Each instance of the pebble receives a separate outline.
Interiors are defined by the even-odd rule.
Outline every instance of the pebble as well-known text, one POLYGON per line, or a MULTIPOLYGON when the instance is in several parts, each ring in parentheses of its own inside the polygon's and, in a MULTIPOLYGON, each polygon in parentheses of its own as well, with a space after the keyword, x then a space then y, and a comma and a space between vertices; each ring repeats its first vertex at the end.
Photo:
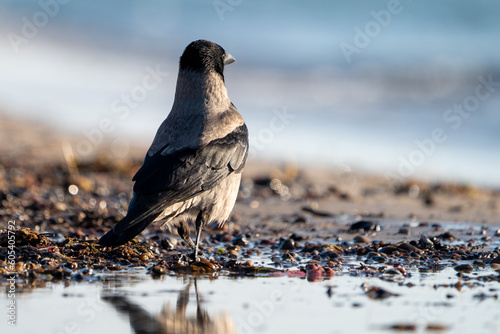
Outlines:
POLYGON ((295 243, 294 239, 290 238, 283 240, 278 247, 278 249, 285 250, 291 250, 295 249, 295 243))
POLYGON ((384 280, 394 282, 403 282, 405 279, 404 275, 401 272, 401 271, 395 268, 391 268, 384 271, 381 278, 384 280))
POLYGON ((403 242, 397 246, 397 248, 404 251, 411 252, 415 251, 417 248, 409 243, 403 242))
POLYGON ((356 243, 370 243, 371 241, 370 239, 364 236, 362 236, 358 235, 354 237, 353 240, 356 243))
POLYGON ((326 258, 330 259, 330 260, 339 258, 340 256, 340 254, 336 252, 332 251, 325 251, 320 254, 321 259, 322 258, 326 258))
POLYGON ((291 239, 297 242, 298 241, 302 241, 305 239, 300 235, 298 235, 294 233, 290 236, 290 240, 291 239))
POLYGON ((473 269, 472 265, 468 264, 463 264, 455 267, 454 268, 457 272, 466 273, 470 273, 474 270, 473 269))
POLYGON ((500 264, 500 255, 498 256, 491 261, 490 263, 495 264, 500 264))
POLYGON ((384 299, 388 298, 392 296, 398 296, 398 294, 393 293, 383 288, 375 286, 371 286, 367 283, 362 283, 361 287, 366 294, 367 294, 369 298, 374 299, 384 299))
POLYGON ((153 275, 163 275, 167 274, 167 270, 165 266, 157 265, 153 267, 151 271, 153 275))
POLYGON ((309 223, 309 221, 306 217, 302 216, 298 216, 295 220, 292 221, 293 224, 305 224, 309 223))
POLYGON ((378 263, 384 263, 386 260, 387 259, 381 256, 373 256, 375 257, 370 258, 374 261, 378 263))
POLYGON ((350 225, 349 232, 353 233, 361 231, 366 231, 364 232, 372 231, 377 232, 375 231, 380 231, 380 226, 370 221, 361 220, 350 225))
POLYGON ((445 325, 438 324, 434 324, 430 323, 432 324, 427 324, 425 331, 430 332, 442 331, 446 331, 450 329, 450 327, 445 325))
POLYGON ((446 232, 440 235, 436 236, 436 238, 449 241, 451 242, 457 239, 456 238, 456 237, 449 232, 446 232))
POLYGON ((283 255, 281 259, 285 261, 293 261, 295 260, 295 256, 294 258, 293 253, 288 253, 288 252, 284 254, 283 255))
POLYGON ((430 249, 434 247, 434 243, 426 236, 423 234, 421 234, 420 237, 419 243, 425 248, 430 249))
POLYGON ((473 263, 473 265, 481 268, 485 268, 486 266, 486 265, 483 261, 477 260, 476 259, 473 263))
POLYGON ((409 236, 411 235, 411 231, 410 228, 404 227, 403 227, 398 230, 398 234, 400 234, 409 236))
POLYGON ((370 252, 367 254, 366 255, 367 259, 370 259, 376 256, 380 256, 380 254, 376 252, 370 251, 372 252, 370 252))
POLYGON ((391 255, 397 251, 398 251, 398 248, 393 246, 385 246, 380 249, 379 252, 382 253, 386 254, 391 255))
POLYGON ((239 234, 232 239, 231 243, 234 245, 244 246, 248 245, 249 242, 245 235, 241 234, 239 234))
POLYGON ((328 286, 327 291, 327 293, 326 291, 328 297, 331 298, 333 294, 333 291, 331 286, 328 286))
POLYGON ((228 252, 231 256, 232 255, 237 256, 238 255, 238 251, 235 249, 233 249, 228 252))
POLYGON ((399 324, 394 324, 387 327, 387 329, 394 331, 401 332, 414 332, 417 330, 417 326, 416 324, 406 323, 401 323, 399 324))
POLYGON ((166 237, 168 238, 165 238, 160 241, 160 246, 162 249, 169 250, 173 250, 177 245, 178 241, 177 239, 166 237))
POLYGON ((309 264, 306 266, 306 270, 307 280, 311 282, 321 281, 323 278, 327 278, 327 279, 332 277, 336 274, 335 273, 333 269, 329 267, 323 267, 320 265, 313 264, 309 264))

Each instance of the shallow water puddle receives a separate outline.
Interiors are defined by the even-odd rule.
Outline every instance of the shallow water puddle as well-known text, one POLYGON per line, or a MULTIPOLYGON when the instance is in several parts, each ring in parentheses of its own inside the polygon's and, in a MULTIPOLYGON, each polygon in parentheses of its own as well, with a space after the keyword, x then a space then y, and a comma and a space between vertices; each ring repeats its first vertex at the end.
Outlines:
MULTIPOLYGON (((115 273, 98 275, 99 280, 71 284, 66 286, 62 283, 53 284, 48 283, 45 288, 36 289, 29 293, 18 294, 18 320, 16 328, 12 328, 3 321, 0 326, 2 332, 33 333, 41 330, 45 333, 86 333, 90 332, 139 333, 295 333, 317 330, 327 333, 356 333, 407 330, 417 332, 432 331, 474 333, 500 333, 500 302, 498 298, 499 282, 463 281, 458 291, 456 284, 459 280, 453 268, 447 268, 438 273, 420 273, 416 270, 410 270, 412 275, 401 284, 384 281, 379 278, 355 277, 343 272, 330 279, 312 283, 303 278, 289 277, 228 278, 224 277, 163 276, 155 280, 142 269, 132 269, 115 273), (378 300, 361 288, 362 284, 379 288, 394 294, 378 300)), ((494 275, 494 270, 488 269, 478 275, 494 275)), ((6 306, 6 294, 1 293, 0 302, 6 306)))

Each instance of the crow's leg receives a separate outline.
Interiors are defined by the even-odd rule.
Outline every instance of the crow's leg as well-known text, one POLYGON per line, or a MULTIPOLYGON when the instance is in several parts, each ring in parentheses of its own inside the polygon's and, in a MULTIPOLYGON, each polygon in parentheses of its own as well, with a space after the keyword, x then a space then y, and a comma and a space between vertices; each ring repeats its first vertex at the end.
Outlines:
POLYGON ((187 221, 184 220, 180 222, 178 227, 177 230, 179 235, 187 244, 191 249, 195 249, 195 245, 192 240, 190 236, 190 229, 187 221))
POLYGON ((195 262, 199 260, 198 256, 200 240, 202 228, 203 228, 203 221, 201 213, 197 216, 196 223, 196 230, 197 236, 196 234, 196 239, 193 256, 195 262))

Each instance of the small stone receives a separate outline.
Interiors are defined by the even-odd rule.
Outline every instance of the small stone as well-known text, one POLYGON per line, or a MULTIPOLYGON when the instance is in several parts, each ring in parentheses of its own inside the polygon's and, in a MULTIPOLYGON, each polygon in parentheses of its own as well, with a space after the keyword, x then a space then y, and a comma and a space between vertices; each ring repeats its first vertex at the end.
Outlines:
POLYGON ((497 257, 493 259, 490 263, 495 264, 500 264, 500 256, 497 256, 497 257))
POLYGON ((358 235, 354 237, 353 240, 356 243, 369 243, 372 241, 368 238, 363 236, 358 235))
POLYGON ((233 249, 228 252, 230 255, 234 255, 237 256, 238 255, 238 251, 235 249, 233 249))
POLYGON ((426 206, 430 206, 428 207, 434 206, 435 202, 434 197, 429 193, 428 193, 423 197, 423 201, 426 206))
POLYGON ((436 238, 444 240, 451 241, 449 242, 456 240, 456 237, 449 232, 446 232, 437 236, 436 237, 436 238))
POLYGON ((362 283, 361 287, 366 294, 367 294, 369 298, 374 299, 383 299, 388 298, 392 296, 398 296, 398 294, 393 293, 380 287, 375 286, 371 286, 366 283, 362 283))
POLYGON ((433 242, 426 236, 423 233, 422 235, 421 233, 419 242, 424 248, 429 249, 433 248, 434 246, 433 242))
POLYGON ((376 256, 380 256, 380 254, 376 252, 372 252, 374 251, 370 252, 367 254, 366 255, 367 258, 370 259, 376 256))
POLYGON ((349 229, 349 232, 356 233, 354 232, 365 231, 373 231, 375 232, 380 231, 380 226, 373 223, 374 222, 361 220, 352 224, 349 229))
POLYGON ((484 268, 486 267, 486 265, 483 261, 477 260, 476 259, 473 263, 473 265, 477 267, 484 268))
POLYGON ((167 270, 165 266, 157 265, 153 267, 151 272, 152 272, 153 275, 163 275, 167 273, 167 270))
POLYGON ((383 247, 378 251, 381 253, 387 254, 390 255, 399 250, 396 247, 392 246, 385 246, 387 247, 383 247))
POLYGON ((320 254, 320 256, 323 258, 328 258, 330 260, 335 259, 341 256, 337 253, 332 251, 325 251, 320 254))
POLYGON ((292 254, 287 252, 287 253, 284 254, 281 259, 285 261, 294 261, 295 259, 295 258, 292 254))
POLYGON ((301 236, 294 233, 290 236, 290 240, 291 239, 295 241, 301 241, 305 239, 301 236))
POLYGON ((427 324, 425 331, 430 332, 445 331, 449 330, 449 326, 438 324, 427 324))
POLYGON ((401 227, 398 232, 398 234, 400 234, 407 235, 407 236, 411 235, 411 231, 410 228, 405 227, 401 227))
POLYGON ((167 238, 169 237, 165 238, 160 241, 160 246, 161 248, 166 250, 170 250, 174 249, 177 245, 177 240, 172 238, 167 238))
POLYGON ((396 324, 388 326, 387 329, 394 331, 401 332, 414 332, 417 330, 417 326, 416 324, 406 323, 399 323, 401 324, 396 324))
POLYGON ((405 242, 398 245, 397 248, 407 252, 412 252, 416 250, 417 248, 414 246, 408 243, 405 242))
POLYGON ((278 249, 285 250, 291 250, 295 248, 295 241, 293 239, 289 238, 285 240, 279 245, 278 249))
POLYGON ((233 245, 245 246, 248 245, 249 242, 245 235, 241 234, 240 234, 236 236, 231 241, 233 245))
POLYGON ((329 297, 330 299, 333 294, 332 287, 330 286, 328 286, 327 291, 327 293, 326 291, 328 297, 329 297))
POLYGON ((464 265, 459 265, 454 268, 457 272, 467 273, 471 273, 473 271, 473 267, 469 264, 462 264, 464 265))
POLYGON ((378 263, 384 263, 386 260, 387 259, 382 256, 373 256, 375 257, 370 258, 374 261, 378 263))
POLYGON ((395 268, 391 268, 386 270, 385 270, 383 274, 382 275, 382 279, 387 281, 396 282, 402 282, 405 280, 404 276, 401 272, 401 271, 395 268))
POLYGON ((305 224, 309 222, 307 218, 303 216, 301 216, 297 217, 294 221, 291 222, 294 224, 305 224))

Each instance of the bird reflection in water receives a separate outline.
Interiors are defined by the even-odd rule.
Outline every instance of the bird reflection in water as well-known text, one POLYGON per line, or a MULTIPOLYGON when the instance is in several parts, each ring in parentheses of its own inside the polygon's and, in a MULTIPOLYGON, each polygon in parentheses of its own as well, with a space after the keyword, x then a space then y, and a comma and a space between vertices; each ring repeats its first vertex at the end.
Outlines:
POLYGON ((236 333, 236 329, 230 317, 224 313, 220 313, 210 317, 207 311, 202 305, 202 299, 198 293, 197 280, 194 279, 197 308, 196 314, 186 314, 186 310, 188 305, 190 296, 189 291, 193 284, 193 280, 179 293, 175 310, 170 308, 170 303, 165 304, 161 312, 155 315, 151 314, 140 306, 130 301, 127 297, 115 295, 101 297, 104 301, 110 304, 120 313, 129 317, 131 326, 136 334, 147 334, 152 333, 163 334, 170 333, 175 334, 188 333, 225 334, 236 333))

